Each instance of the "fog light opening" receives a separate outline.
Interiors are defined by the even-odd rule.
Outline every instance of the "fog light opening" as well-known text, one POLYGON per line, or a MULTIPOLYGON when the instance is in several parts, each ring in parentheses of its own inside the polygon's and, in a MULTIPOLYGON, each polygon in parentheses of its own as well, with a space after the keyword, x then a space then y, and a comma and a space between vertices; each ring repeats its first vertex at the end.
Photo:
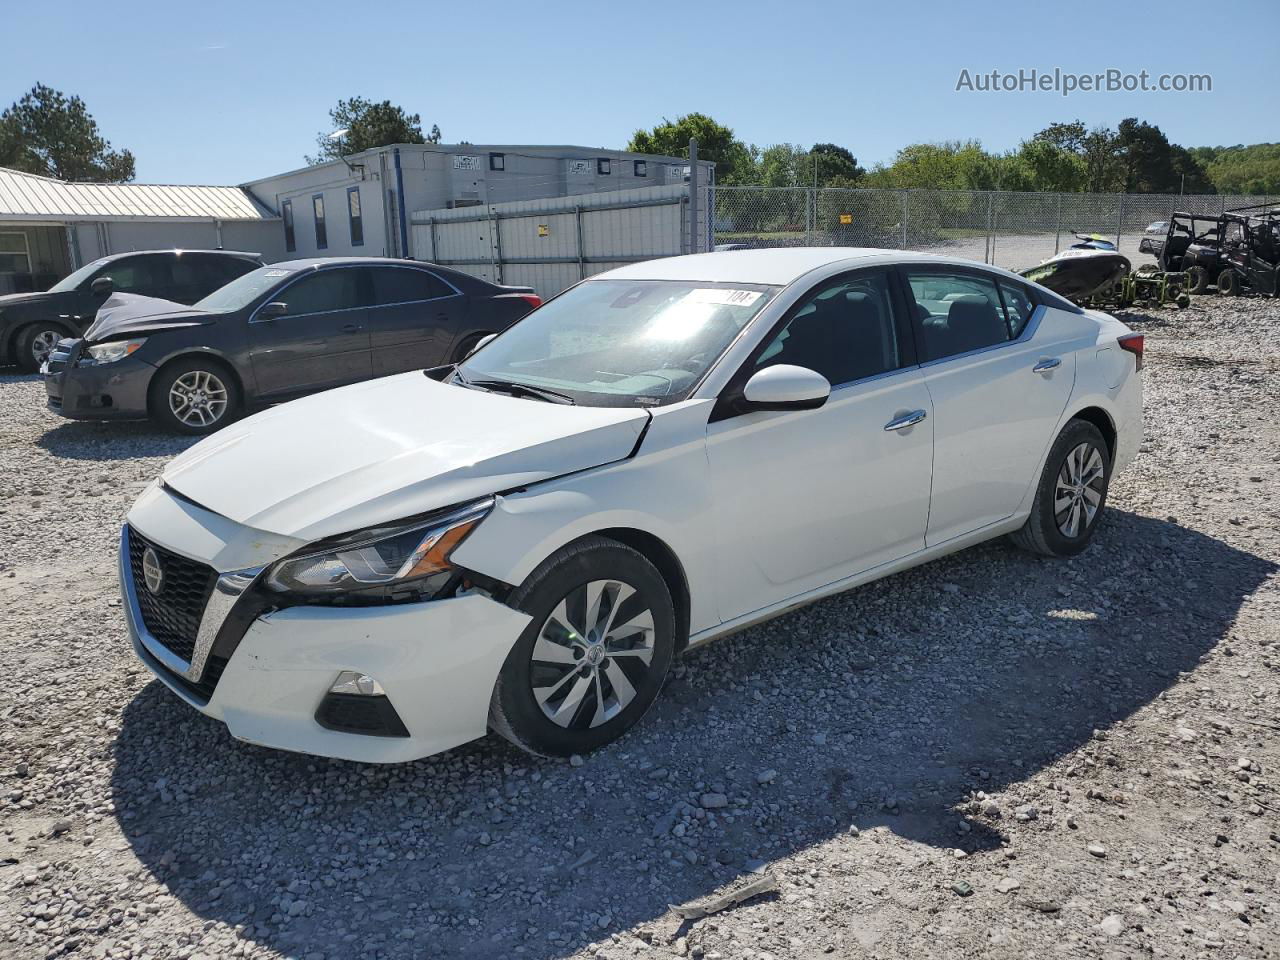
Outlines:
POLYGON ((380 683, 372 677, 355 671, 341 671, 329 689, 329 693, 334 693, 364 696, 385 696, 386 692, 380 683))

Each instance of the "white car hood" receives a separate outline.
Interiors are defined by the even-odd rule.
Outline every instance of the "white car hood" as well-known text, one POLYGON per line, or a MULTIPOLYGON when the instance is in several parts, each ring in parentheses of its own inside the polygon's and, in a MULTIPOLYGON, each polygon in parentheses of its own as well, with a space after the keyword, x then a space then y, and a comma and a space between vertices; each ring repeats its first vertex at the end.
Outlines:
POLYGON ((212 511, 259 530, 308 541, 395 520, 629 457, 650 417, 643 409, 578 407, 483 392, 439 383, 416 371, 321 393, 256 414, 198 443, 168 465, 161 478, 170 489, 212 511))

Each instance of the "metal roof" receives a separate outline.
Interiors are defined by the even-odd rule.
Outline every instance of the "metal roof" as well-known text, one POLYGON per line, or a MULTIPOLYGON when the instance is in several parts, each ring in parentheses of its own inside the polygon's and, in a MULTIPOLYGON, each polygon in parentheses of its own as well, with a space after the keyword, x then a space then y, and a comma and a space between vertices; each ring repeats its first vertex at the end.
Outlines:
POLYGON ((275 219, 274 215, 240 187, 220 186, 70 183, 0 167, 0 220, 106 221, 143 219, 240 221, 275 219))

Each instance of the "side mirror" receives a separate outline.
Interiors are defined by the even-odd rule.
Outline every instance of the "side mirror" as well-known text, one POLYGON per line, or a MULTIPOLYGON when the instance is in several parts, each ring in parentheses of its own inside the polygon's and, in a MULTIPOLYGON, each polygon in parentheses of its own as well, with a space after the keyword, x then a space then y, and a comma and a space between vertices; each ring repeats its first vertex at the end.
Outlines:
POLYGON ((95 296, 103 298, 110 296, 114 288, 114 284, 112 278, 108 276, 103 276, 95 279, 91 284, 91 293, 95 296))
POLYGON ((485 346, 498 335, 495 333, 491 333, 481 338, 465 356, 469 357, 473 355, 485 346))
POLYGON ((287 303, 280 301, 274 301, 267 303, 260 308, 255 319, 260 320, 269 320, 288 314, 288 308, 287 303))
POLYGON ((813 370, 795 365, 781 364, 762 369, 753 374, 742 391, 746 410, 802 410, 819 408, 824 405, 830 395, 831 385, 825 377, 813 370))

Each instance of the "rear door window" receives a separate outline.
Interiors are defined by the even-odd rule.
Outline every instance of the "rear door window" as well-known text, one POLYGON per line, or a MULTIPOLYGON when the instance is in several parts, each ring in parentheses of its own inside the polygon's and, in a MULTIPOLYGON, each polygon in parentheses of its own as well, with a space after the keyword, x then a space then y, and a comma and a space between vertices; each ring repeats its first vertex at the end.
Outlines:
POLYGON ((933 361, 1008 342, 1011 338, 1009 325, 994 280, 976 274, 910 270, 905 271, 915 314, 914 320, 923 362, 933 361))
POLYGON ((999 286, 1008 322, 1010 339, 1016 339, 1021 335, 1030 319, 1034 307, 1025 290, 1019 285, 1002 281, 999 286))
POLYGON ((430 273, 416 268, 384 267, 372 269, 374 303, 378 306, 423 301, 452 295, 455 290, 430 273))

